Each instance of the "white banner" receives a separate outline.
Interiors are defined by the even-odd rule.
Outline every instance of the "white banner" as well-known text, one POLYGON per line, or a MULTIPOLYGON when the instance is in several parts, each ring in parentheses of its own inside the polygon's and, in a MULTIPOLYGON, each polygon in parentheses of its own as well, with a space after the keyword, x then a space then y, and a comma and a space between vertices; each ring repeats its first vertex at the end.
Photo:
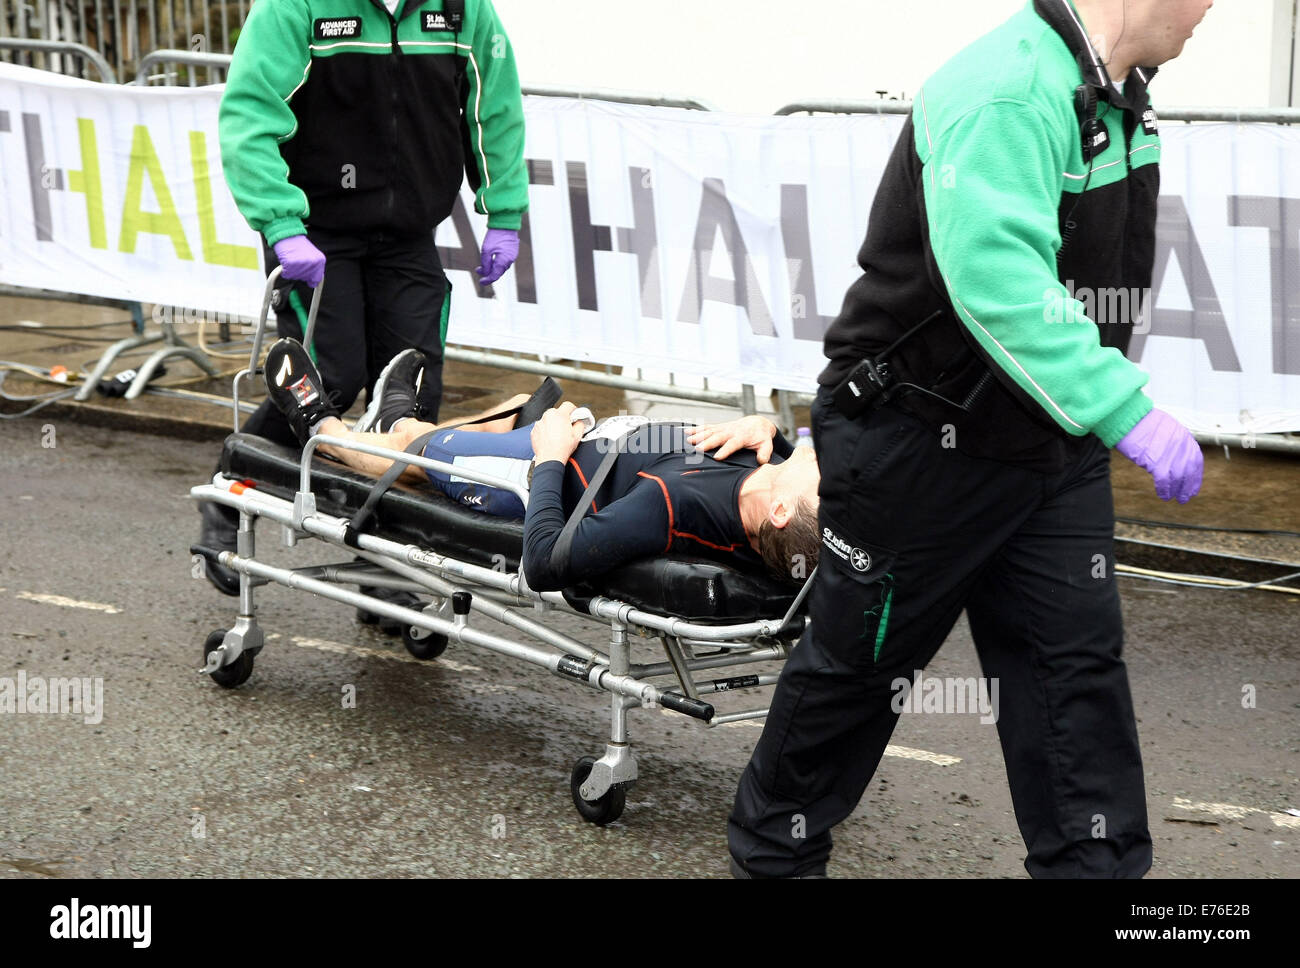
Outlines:
MULTIPOLYGON (((859 271, 855 262, 880 176, 903 120, 895 116, 784 118, 727 115, 548 98, 526 98, 527 149, 533 185, 521 259, 490 294, 478 287, 473 273, 485 220, 471 213, 468 190, 436 236, 455 290, 449 339, 456 343, 711 377, 716 385, 747 383, 808 391, 822 367, 821 335, 859 271)), ((251 316, 262 292, 259 240, 238 215, 221 174, 215 119, 222 88, 156 89, 106 86, 0 64, 0 282, 251 316)), ((1199 431, 1238 433, 1300 431, 1300 131, 1269 125, 1166 125, 1159 241, 1152 306, 1131 353, 1152 376, 1151 396, 1199 431)))

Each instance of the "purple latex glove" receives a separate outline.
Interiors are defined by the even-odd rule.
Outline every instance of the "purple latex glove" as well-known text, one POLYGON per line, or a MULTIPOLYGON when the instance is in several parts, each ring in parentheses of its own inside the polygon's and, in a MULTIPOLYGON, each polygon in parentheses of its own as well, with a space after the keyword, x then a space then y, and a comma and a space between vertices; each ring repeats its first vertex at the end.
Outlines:
POLYGON ((282 279, 303 281, 314 288, 323 280, 326 257, 304 234, 283 239, 276 243, 273 248, 282 268, 282 279))
POLYGON ((480 285, 490 285, 500 279, 518 257, 520 243, 518 231, 501 229, 488 229, 481 251, 481 265, 476 271, 479 276, 480 285))
POLYGON ((1116 445, 1116 450, 1151 474, 1155 483, 1157 496, 1166 502, 1172 497, 1184 504, 1197 494, 1202 482, 1204 462, 1200 447, 1189 431, 1170 415, 1154 408, 1116 445))

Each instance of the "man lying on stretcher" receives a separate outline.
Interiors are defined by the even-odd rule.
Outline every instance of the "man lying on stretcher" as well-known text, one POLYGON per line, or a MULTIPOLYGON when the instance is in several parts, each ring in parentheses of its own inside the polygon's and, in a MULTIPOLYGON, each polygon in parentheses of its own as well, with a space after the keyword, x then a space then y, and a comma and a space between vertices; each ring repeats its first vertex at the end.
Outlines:
MULTIPOLYGON (((559 402, 559 387, 548 379, 534 396, 519 395, 502 406, 520 413, 463 426, 435 425, 419 420, 417 401, 425 358, 413 348, 398 355, 381 374, 374 391, 377 433, 352 433, 341 420, 304 348, 297 341, 282 338, 268 350, 265 369, 268 392, 303 444, 316 433, 400 451, 428 432, 437 431, 423 448, 425 458, 517 482, 529 490, 527 512, 513 492, 410 466, 402 478, 431 481, 453 499, 484 513, 525 519, 522 567, 529 586, 538 591, 565 589, 634 559, 674 552, 766 566, 781 578, 806 577, 815 566, 821 541, 817 523, 819 469, 812 448, 793 449, 767 418, 752 416, 721 424, 691 428, 627 416, 611 417, 592 426, 573 422, 574 404, 559 402), (630 430, 610 471, 578 525, 567 556, 553 555, 557 541, 594 473, 620 436, 630 430)), ((355 470, 378 476, 391 467, 392 461, 329 445, 320 448, 355 470)))

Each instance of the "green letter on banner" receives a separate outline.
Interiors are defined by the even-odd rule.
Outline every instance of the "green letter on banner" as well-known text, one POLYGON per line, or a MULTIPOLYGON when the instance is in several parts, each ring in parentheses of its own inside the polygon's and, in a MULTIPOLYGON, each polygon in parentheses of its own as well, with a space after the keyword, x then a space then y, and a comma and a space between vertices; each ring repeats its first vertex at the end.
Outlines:
POLYGON ((217 235, 207 153, 205 132, 192 130, 189 135, 190 149, 200 227, 202 252, 204 261, 210 264, 255 270, 259 269, 257 253, 254 247, 221 242, 217 241, 217 235))
POLYGON ((84 193, 86 201, 90 246, 98 249, 107 249, 102 189, 94 121, 88 118, 77 118, 83 169, 67 171, 69 191, 84 193))
POLYGON ((137 124, 134 128, 119 247, 121 252, 134 253, 138 234, 142 232, 169 236, 179 259, 192 260, 193 256, 189 247, 159 160, 146 126, 137 124), (142 211, 140 207, 143 193, 143 178, 147 174, 161 209, 158 213, 142 211))

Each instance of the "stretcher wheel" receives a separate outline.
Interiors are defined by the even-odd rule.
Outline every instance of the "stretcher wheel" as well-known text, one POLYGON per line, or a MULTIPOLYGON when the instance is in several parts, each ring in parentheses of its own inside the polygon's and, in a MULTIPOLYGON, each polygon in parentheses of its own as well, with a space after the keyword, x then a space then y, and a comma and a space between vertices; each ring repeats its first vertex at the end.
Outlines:
POLYGON ((588 801, 581 796, 580 788, 590 774, 596 759, 590 756, 584 756, 576 761, 571 776, 571 791, 574 803, 581 816, 587 821, 600 826, 604 826, 617 820, 623 812, 626 804, 626 789, 624 784, 616 783, 603 795, 595 801, 588 801))
POLYGON ((415 658, 426 661, 436 659, 444 653, 449 643, 448 637, 409 625, 403 625, 401 632, 402 640, 408 652, 415 658))
MULTIPOLYGON (((220 686, 229 689, 236 688, 248 680, 253 670, 254 660, 251 654, 243 651, 234 662, 211 673, 210 678, 220 686)), ((226 634, 225 628, 212 631, 204 642, 202 660, 206 664, 208 654, 221 646, 226 634)))

